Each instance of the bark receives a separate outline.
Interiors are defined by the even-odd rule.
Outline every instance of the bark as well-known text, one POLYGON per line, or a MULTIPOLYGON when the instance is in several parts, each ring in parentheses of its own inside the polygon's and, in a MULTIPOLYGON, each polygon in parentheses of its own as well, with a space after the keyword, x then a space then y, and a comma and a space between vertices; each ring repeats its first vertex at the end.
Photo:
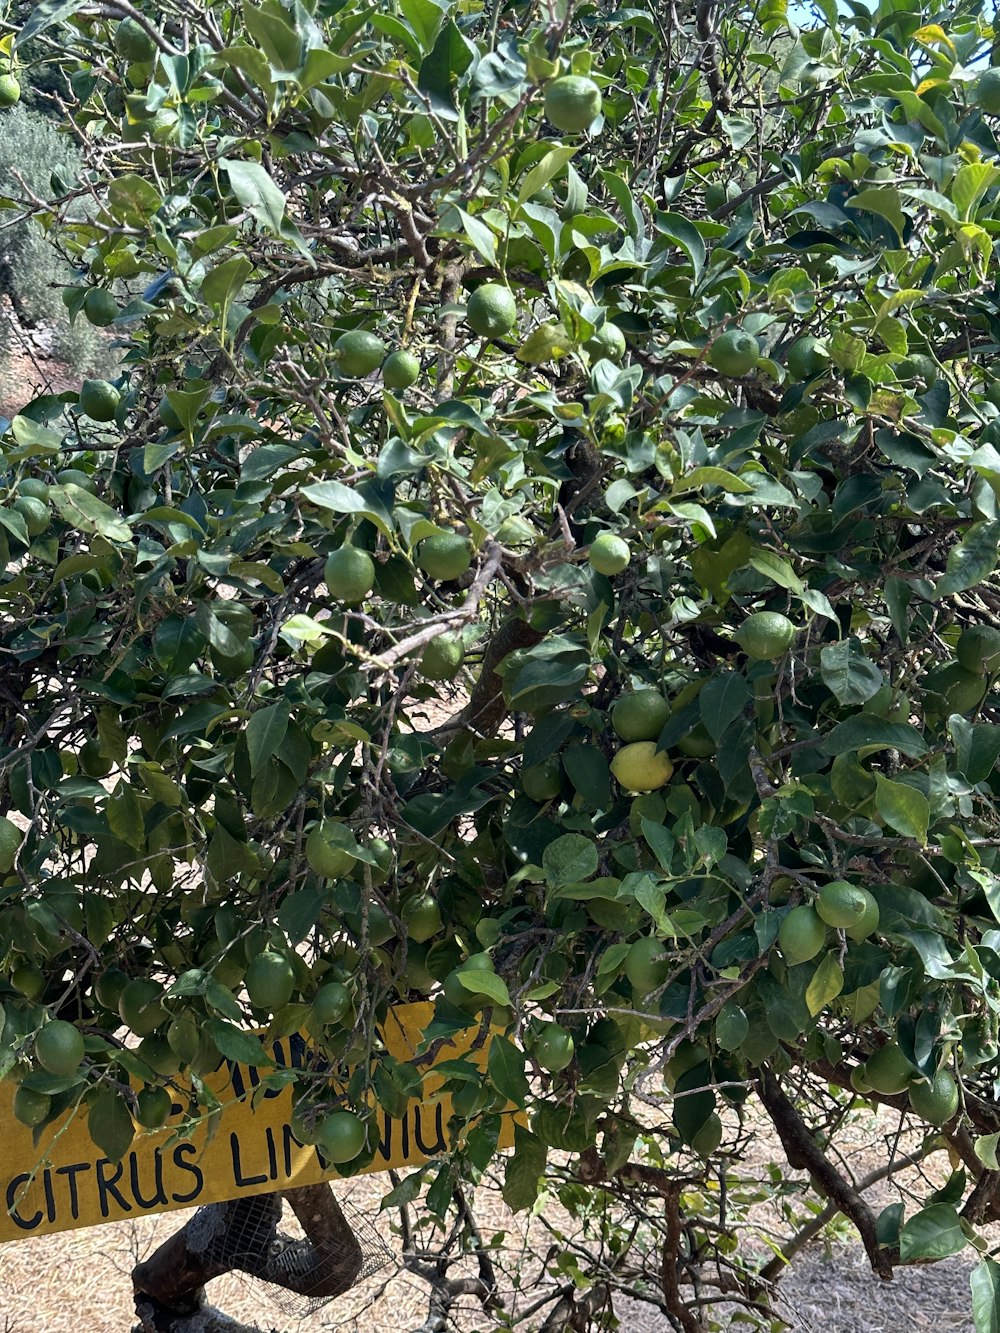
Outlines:
POLYGON ((518 617, 512 617, 502 623, 487 646, 480 673, 466 707, 442 726, 435 735, 444 742, 468 729, 481 736, 494 735, 507 715, 508 709, 503 695, 502 680, 496 669, 502 660, 515 650, 534 646, 544 638, 545 634, 518 617))

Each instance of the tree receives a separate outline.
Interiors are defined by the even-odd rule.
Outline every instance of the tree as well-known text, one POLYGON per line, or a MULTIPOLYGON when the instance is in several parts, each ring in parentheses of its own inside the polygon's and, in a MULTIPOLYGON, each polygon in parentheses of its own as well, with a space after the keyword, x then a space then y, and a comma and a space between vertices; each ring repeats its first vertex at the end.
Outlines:
MULTIPOLYGON (((199 1109, 204 1077, 238 1026, 308 1027, 341 1079, 337 1112, 406 1105, 422 1069, 385 1058, 372 1034, 390 1002, 432 997, 434 1037, 494 1023, 488 1068, 452 1066, 454 1157, 421 1173, 427 1210, 442 1218, 493 1160, 500 1108, 524 1107, 504 1197, 524 1209, 549 1177, 581 1218, 597 1199, 645 1209, 652 1230, 621 1228, 620 1264, 584 1272, 535 1316, 548 1329, 608 1326, 608 1297, 644 1242, 657 1248, 655 1301, 682 1330, 706 1328, 713 1299, 736 1300, 763 1320, 770 1286, 805 1232, 767 1264, 737 1247, 725 1192, 695 1186, 736 1175, 747 1132, 770 1120, 791 1166, 857 1228, 876 1274, 954 1253, 1000 1213, 997 1098, 1000 585, 997 289, 991 263, 1000 197, 991 29, 974 4, 819 10, 800 31, 779 1, 752 8, 704 0, 686 17, 660 7, 400 0, 386 5, 103 6, 99 14, 45 0, 20 34, 67 74, 85 171, 44 220, 82 272, 69 308, 103 314, 112 283, 128 289, 113 325, 126 350, 119 380, 27 405, 5 436, 2 766, 6 807, 31 822, 5 844, 3 1068, 58 1113, 89 1100, 96 1141, 122 1152, 105 1119, 108 1091, 132 1104, 125 1076, 181 1079, 199 1109), (948 1148, 955 1170, 946 1188, 875 1213, 836 1155, 837 1133, 856 1106, 888 1106, 924 1128, 915 1157, 948 1148), (37 1065, 38 1036, 56 1015, 87 1033, 87 1056, 57 1078, 37 1065), (123 1047, 121 1018, 174 1062, 123 1047), (336 1020, 320 997, 329 983, 347 989, 336 1020)), ((977 1319, 993 1326, 998 1267, 985 1257, 972 1278, 977 1319)), ((301 1123, 326 1123, 333 1093, 303 1070, 301 1123)), ((341 1173, 371 1160, 371 1134, 341 1173)))

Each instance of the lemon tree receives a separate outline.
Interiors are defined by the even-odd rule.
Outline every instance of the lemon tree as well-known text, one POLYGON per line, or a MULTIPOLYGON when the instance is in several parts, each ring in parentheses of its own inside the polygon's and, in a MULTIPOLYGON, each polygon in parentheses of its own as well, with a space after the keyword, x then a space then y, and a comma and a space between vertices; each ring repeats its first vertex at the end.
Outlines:
MULTIPOLYGON (((375 1165, 380 1119, 439 1092, 444 1153, 389 1196, 419 1217, 401 1233, 453 1238, 420 1270, 444 1275, 473 1250, 513 1269, 517 1250, 476 1231, 470 1182, 496 1177, 517 1215, 555 1195, 583 1233, 598 1206, 621 1270, 678 1327, 710 1326, 714 1301, 758 1321, 824 1190, 856 1229, 878 1276, 973 1245, 977 1318, 996 1323, 1000 1273, 976 1230, 1000 1218, 980 1172, 998 1128, 1000 988, 1000 447, 993 270, 1000 210, 993 30, 972 7, 705 7, 695 23, 644 0, 624 9, 468 2, 228 6, 201 0, 184 10, 42 3, 0 36, 0 101, 59 71, 51 123, 84 157, 48 182, 0 180, 2 214, 62 257, 68 318, 121 355, 117 373, 17 402, 0 421, 0 1069, 24 1123, 45 1128, 77 1107, 110 1161, 163 1112, 163 1089, 195 1120, 217 1113, 204 1077, 265 1032, 308 1039, 302 1069, 256 1068, 265 1093, 294 1082, 295 1125, 343 1175, 375 1165), (843 1172, 853 1115, 884 1108, 907 1133, 880 1135, 888 1177, 919 1142, 904 1205, 876 1218, 843 1172), (424 1044, 409 1060, 390 1060, 381 1034, 395 1004, 426 1002, 424 1044), (778 1194, 783 1230, 760 1238, 746 1219, 778 1194), (676 1199, 683 1247, 649 1219, 676 1199), (508 1107, 521 1110, 513 1155, 496 1149, 508 1107), (747 1148, 765 1123, 791 1160, 747 1148), (455 1035, 468 1036, 481 1060, 453 1056, 455 1035)), ((533 1292, 535 1323, 594 1324, 608 1274, 600 1253, 574 1243, 557 1262, 573 1281, 533 1292)))

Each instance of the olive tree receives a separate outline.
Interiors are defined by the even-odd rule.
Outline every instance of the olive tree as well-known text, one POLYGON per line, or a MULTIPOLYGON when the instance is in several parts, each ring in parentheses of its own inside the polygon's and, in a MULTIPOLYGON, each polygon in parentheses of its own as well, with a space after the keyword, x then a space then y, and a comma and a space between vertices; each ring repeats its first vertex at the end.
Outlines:
MULTIPOLYGON (((0 765, 6 809, 0 927, 4 1068, 38 1123, 89 1103, 92 1136, 112 1156, 133 1132, 108 1099, 156 1120, 127 1079, 189 1088, 195 1115, 213 1109, 203 1081, 245 1027, 309 1031, 337 1078, 300 1071, 296 1124, 345 1175, 372 1160, 371 1108, 398 1113, 419 1090, 427 1065, 392 1061, 376 1039, 388 1005, 432 999, 431 1047, 466 1029, 492 1036, 487 1063, 449 1062, 451 1155, 403 1180, 391 1198, 477 1237, 461 1187, 493 1169, 501 1110, 522 1109, 502 1189, 516 1211, 550 1188, 587 1225, 618 1208, 613 1263, 569 1253, 531 1313, 493 1313, 499 1327, 613 1327, 613 1291, 637 1291, 681 1330, 710 1328, 717 1299, 766 1324, 770 1288, 802 1240, 839 1215, 857 1229, 876 1275, 957 1253, 1000 1215, 997 1013, 1000 1006, 1000 723, 998 310, 994 250, 1000 207, 993 32, 977 4, 817 7, 807 22, 773 0, 758 5, 397 0, 382 3, 44 1, 17 40, 66 77, 66 122, 86 161, 52 208, 10 183, 6 207, 40 216, 79 273, 64 298, 78 320, 111 321, 123 355, 120 377, 26 404, 3 438, 0 765), (909 1134, 910 1161, 948 1150, 951 1176, 877 1212, 837 1151, 838 1137, 856 1107, 879 1107, 909 1134), (812 1189, 826 1201, 768 1257, 738 1243, 742 1154, 767 1126, 785 1159, 759 1188, 812 1189)), ((1000 1270, 987 1255, 973 1272, 978 1326, 995 1327, 1000 1270)))

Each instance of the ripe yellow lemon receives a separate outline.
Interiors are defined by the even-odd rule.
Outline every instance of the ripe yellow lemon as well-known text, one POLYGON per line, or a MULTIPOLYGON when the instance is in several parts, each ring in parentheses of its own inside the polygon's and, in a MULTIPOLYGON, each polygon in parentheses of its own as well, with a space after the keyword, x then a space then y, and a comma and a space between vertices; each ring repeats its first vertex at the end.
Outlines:
POLYGON ((656 740, 671 714, 670 705, 656 689, 648 688, 633 691, 620 697, 613 706, 611 715, 612 725, 619 738, 625 742, 648 741, 656 740))
POLYGON ((611 763, 611 772, 625 790, 633 792, 653 791, 667 784, 673 772, 673 764, 665 752, 657 750, 656 741, 649 740, 636 742, 623 746, 616 754, 611 763))
POLYGON ((592 79, 575 75, 566 75, 552 81, 546 88, 544 96, 544 110, 546 118, 557 128, 567 133, 577 133, 587 129, 602 110, 602 97, 599 87, 592 79))

